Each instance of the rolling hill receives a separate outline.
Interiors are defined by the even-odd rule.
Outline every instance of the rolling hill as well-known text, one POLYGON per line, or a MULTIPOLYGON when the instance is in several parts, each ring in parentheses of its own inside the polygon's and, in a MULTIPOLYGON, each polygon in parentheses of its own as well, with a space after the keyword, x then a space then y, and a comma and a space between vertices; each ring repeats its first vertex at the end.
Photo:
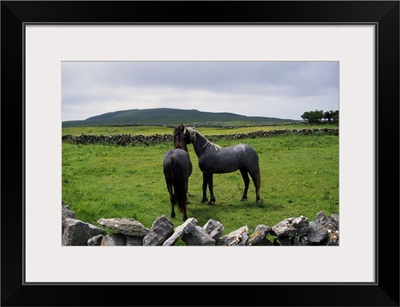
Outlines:
POLYGON ((287 119, 283 119, 267 117, 254 117, 246 116, 225 112, 221 113, 205 112, 194 110, 189 110, 166 108, 157 108, 153 109, 136 109, 119 111, 106 113, 91 117, 85 120, 73 121, 63 121, 62 127, 85 126, 114 125, 176 125, 181 124, 202 126, 200 125, 241 125, 264 124, 293 123, 298 121, 287 119))

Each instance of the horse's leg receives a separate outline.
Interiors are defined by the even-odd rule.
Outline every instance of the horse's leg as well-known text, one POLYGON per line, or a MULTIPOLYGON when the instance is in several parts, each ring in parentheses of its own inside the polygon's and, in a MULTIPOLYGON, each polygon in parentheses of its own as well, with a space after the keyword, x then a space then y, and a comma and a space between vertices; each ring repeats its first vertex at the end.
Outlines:
POLYGON ((185 204, 183 211, 182 209, 183 217, 183 221, 186 221, 188 217, 187 218, 186 206, 185 204))
POLYGON ((183 215, 183 219, 184 223, 186 221, 188 217, 187 216, 187 203, 186 194, 182 195, 184 198, 182 199, 181 197, 179 200, 179 206, 180 210, 183 215))
POLYGON ((190 204, 189 197, 190 195, 188 191, 188 180, 186 180, 185 185, 185 191, 187 202, 187 204, 190 204))
POLYGON ((256 202, 260 200, 260 196, 259 194, 261 182, 261 179, 259 167, 257 167, 256 171, 250 173, 250 175, 253 181, 255 187, 256 195, 256 202))
POLYGON ((216 201, 213 191, 213 174, 210 174, 209 177, 208 182, 210 194, 210 202, 209 200, 208 205, 212 205, 216 201))
POLYGON ((240 170, 245 186, 242 198, 240 199, 243 201, 247 199, 247 194, 250 180, 247 171, 247 169, 243 168, 240 169, 240 170))
POLYGON ((167 189, 169 193, 170 197, 171 207, 171 217, 174 218, 175 218, 174 206, 176 202, 176 199, 174 194, 173 192, 172 185, 168 180, 166 181, 167 185, 167 189))
POLYGON ((203 172, 203 183, 202 188, 203 194, 202 203, 206 203, 208 201, 207 196, 207 192, 208 178, 208 174, 207 174, 203 172))

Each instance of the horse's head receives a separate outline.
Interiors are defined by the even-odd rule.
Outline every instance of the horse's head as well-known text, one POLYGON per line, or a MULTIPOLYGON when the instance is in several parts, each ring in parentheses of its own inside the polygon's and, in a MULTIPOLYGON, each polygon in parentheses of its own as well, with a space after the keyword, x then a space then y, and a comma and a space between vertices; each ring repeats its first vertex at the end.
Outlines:
POLYGON ((174 148, 180 148, 185 150, 188 151, 187 146, 187 142, 188 144, 187 138, 185 134, 185 129, 186 129, 182 124, 178 126, 177 126, 174 131, 174 148))
POLYGON ((188 127, 184 126, 184 128, 183 132, 185 136, 186 143, 190 143, 194 144, 195 140, 196 132, 194 129, 194 127, 188 127))

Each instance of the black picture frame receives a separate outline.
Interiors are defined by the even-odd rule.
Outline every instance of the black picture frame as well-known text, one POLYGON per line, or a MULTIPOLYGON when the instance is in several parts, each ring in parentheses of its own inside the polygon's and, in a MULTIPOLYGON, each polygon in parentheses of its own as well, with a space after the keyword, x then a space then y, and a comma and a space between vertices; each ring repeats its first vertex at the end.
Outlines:
MULTIPOLYGON (((211 306, 399 306, 399 1, 185 1, 1 1, 1 221, 1 306, 211 306), (26 22, 47 23, 112 23, 219 24, 257 23, 296 24, 376 24, 376 211, 376 283, 372 284, 252 284, 233 283, 229 284, 110 284, 51 284, 29 285, 23 283, 24 179, 24 34, 23 27, 26 22)), ((177 258, 176 269, 190 272, 190 268, 181 268, 177 258)), ((323 270, 329 274, 329 263, 323 270)))

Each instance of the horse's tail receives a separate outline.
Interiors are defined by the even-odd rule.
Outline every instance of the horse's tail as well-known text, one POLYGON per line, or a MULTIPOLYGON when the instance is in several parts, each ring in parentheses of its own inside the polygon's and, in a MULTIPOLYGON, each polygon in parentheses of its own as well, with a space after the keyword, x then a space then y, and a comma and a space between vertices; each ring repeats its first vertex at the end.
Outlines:
POLYGON ((261 176, 259 163, 259 159, 258 155, 254 150, 256 158, 255 159, 256 163, 255 164, 255 178, 253 180, 255 184, 256 188, 256 190, 258 190, 260 189, 261 181, 261 176))
POLYGON ((178 205, 180 212, 184 213, 186 209, 187 203, 187 195, 185 187, 184 189, 185 183, 181 182, 177 182, 175 179, 173 185, 174 185, 175 195, 178 205))
POLYGON ((255 182, 256 189, 260 189, 261 183, 261 177, 259 164, 256 169, 254 182, 255 182))
POLYGON ((259 196, 261 184, 261 176, 259 163, 259 159, 258 155, 254 149, 255 156, 254 161, 255 161, 254 170, 254 175, 251 174, 255 188, 256 192, 256 201, 260 200, 260 194, 259 196))
POLYGON ((246 167, 253 181, 256 191, 256 200, 260 199, 259 193, 261 185, 261 176, 259 162, 259 157, 255 149, 249 145, 245 143, 246 151, 246 167))
POLYGON ((175 195, 178 205, 180 212, 184 213, 186 211, 187 199, 188 172, 179 160, 178 162, 175 158, 171 160, 171 169, 170 167, 171 175, 171 182, 173 186, 175 195))

